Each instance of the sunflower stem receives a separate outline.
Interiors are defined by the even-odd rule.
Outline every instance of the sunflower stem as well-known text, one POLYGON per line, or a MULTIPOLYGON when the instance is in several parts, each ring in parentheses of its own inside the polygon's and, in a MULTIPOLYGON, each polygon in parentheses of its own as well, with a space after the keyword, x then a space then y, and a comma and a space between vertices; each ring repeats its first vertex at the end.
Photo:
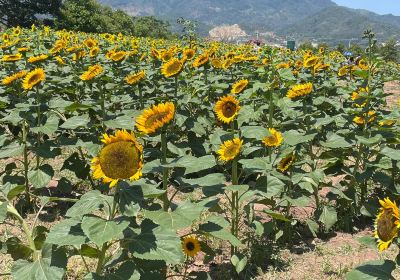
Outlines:
POLYGON ((174 96, 175 102, 177 102, 178 88, 178 76, 177 74, 174 78, 175 82, 174 92, 174 96))
MULTIPOLYGON (((239 212, 239 196, 237 191, 233 191, 232 194, 232 207, 231 211, 232 215, 231 233, 235 236, 238 237, 239 212)), ((232 185, 238 185, 238 171, 237 158, 232 159, 232 185)), ((231 256, 233 256, 236 252, 236 248, 232 244, 231 249, 231 256)))
MULTIPOLYGON (((168 177, 169 169, 165 167, 163 167, 163 189, 165 192, 162 198, 163 202, 163 209, 164 211, 168 211, 169 205, 168 195, 167 191, 168 187, 168 177)), ((167 154, 167 143, 166 130, 162 128, 161 137, 161 144, 162 158, 161 162, 162 164, 166 164, 167 154)))
POLYGON ((22 127, 22 141, 24 146, 23 155, 24 174, 25 184, 25 190, 26 200, 29 207, 30 205, 29 181, 28 174, 29 170, 28 151, 28 146, 27 139, 29 128, 27 123, 24 119, 22 127))
MULTIPOLYGON (((41 114, 40 101, 39 90, 40 89, 36 88, 36 94, 35 99, 36 97, 37 113, 37 127, 40 127, 41 123, 41 114)), ((37 134, 37 139, 36 148, 38 149, 40 145, 41 141, 41 134, 39 131, 37 134)), ((40 165, 40 157, 37 153, 36 155, 36 169, 38 169, 40 165)))
POLYGON ((144 109, 144 104, 143 95, 142 88, 140 84, 140 82, 138 86, 139 91, 140 107, 140 109, 144 109))

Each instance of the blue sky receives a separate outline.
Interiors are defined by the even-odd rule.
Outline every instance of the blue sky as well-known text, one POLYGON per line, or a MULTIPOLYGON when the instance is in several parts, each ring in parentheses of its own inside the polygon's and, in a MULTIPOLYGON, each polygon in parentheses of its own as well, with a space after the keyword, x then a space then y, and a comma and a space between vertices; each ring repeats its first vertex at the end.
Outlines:
POLYGON ((395 15, 400 16, 400 0, 332 0, 335 2, 339 5, 348 7, 352 8, 356 8, 369 10, 379 14, 387 14, 391 13, 395 15))

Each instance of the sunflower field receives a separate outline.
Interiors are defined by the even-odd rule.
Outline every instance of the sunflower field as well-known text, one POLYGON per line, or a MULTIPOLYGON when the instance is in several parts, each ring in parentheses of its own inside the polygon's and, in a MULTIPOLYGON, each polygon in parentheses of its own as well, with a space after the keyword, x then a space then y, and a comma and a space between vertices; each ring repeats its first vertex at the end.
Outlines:
MULTIPOLYGON (((387 104, 383 83, 400 78, 400 65, 385 62, 375 54, 374 34, 368 30, 364 35, 368 47, 366 56, 355 65, 349 64, 340 53, 323 49, 316 51, 293 51, 265 46, 257 50, 251 45, 235 45, 197 40, 161 40, 109 34, 89 34, 32 26, 32 29, 12 28, 0 33, 0 252, 13 258, 12 267, 0 272, 7 279, 71 279, 71 260, 78 260, 84 268, 84 279, 210 279, 210 271, 202 268, 225 264, 225 268, 216 279, 253 279, 274 263, 271 252, 293 246, 305 236, 323 237, 334 231, 354 232, 375 224, 374 236, 366 236, 362 241, 382 250, 397 244, 400 216, 397 202, 400 192, 400 138, 399 103, 387 104), (297 214, 306 207, 311 210, 306 216, 297 214)), ((396 260, 380 260, 358 267, 346 275, 346 279, 389 279, 400 262, 396 260)))

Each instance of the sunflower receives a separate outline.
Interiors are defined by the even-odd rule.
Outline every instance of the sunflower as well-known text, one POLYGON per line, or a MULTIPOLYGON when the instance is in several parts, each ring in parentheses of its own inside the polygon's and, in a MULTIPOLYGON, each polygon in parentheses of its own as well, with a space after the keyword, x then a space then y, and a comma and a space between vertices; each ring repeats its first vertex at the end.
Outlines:
POLYGON ((49 56, 45 54, 41 54, 41 55, 30 57, 28 60, 29 63, 34 63, 46 60, 48 57, 49 56))
POLYGON ((171 60, 174 54, 171 50, 165 50, 167 51, 163 51, 161 55, 161 59, 163 62, 167 62, 171 60))
POLYGON ((364 125, 366 117, 368 117, 368 123, 370 123, 375 120, 376 116, 376 112, 372 110, 371 110, 367 112, 369 113, 365 113, 361 116, 357 116, 353 118, 353 122, 359 125, 364 125))
POLYGON ((312 56, 308 57, 308 58, 304 60, 304 67, 306 68, 310 68, 314 66, 318 63, 319 58, 315 56, 312 56))
POLYGON ((110 59, 114 61, 115 62, 119 62, 126 58, 127 53, 124 51, 117 51, 119 52, 114 52, 114 53, 110 55, 110 59))
POLYGON ((274 67, 277 69, 284 69, 289 68, 291 64, 289 63, 291 62, 285 63, 283 62, 278 64, 274 67))
POLYGON ((198 68, 206 64, 209 60, 209 54, 207 53, 203 53, 203 54, 197 57, 193 63, 193 67, 198 68))
POLYGON ((293 163, 295 159, 295 157, 293 153, 292 153, 281 159, 282 160, 278 163, 278 167, 277 167, 281 172, 285 172, 293 163))
POLYGON ((241 80, 237 82, 232 86, 231 93, 236 94, 240 93, 245 89, 249 82, 247 79, 243 79, 245 80, 241 80))
POLYGON ((212 58, 211 60, 211 64, 214 68, 219 69, 223 68, 223 63, 220 59, 216 58, 212 58))
POLYGON ((89 52, 90 57, 94 57, 98 55, 100 51, 99 47, 95 46, 96 47, 91 48, 89 52))
POLYGON ((23 77, 27 74, 27 71, 23 70, 21 71, 16 73, 10 76, 5 77, 2 81, 2 84, 5 85, 9 85, 13 83, 15 81, 23 77))
POLYGON ((30 90, 31 89, 36 85, 45 80, 45 73, 43 69, 41 68, 37 68, 31 71, 32 72, 27 73, 22 83, 22 87, 26 90, 30 90))
POLYGON ((313 86, 311 82, 308 83, 295 85, 291 87, 286 96, 291 99, 292 99, 310 94, 312 92, 313 88, 313 86))
POLYGON ((92 49, 94 47, 98 45, 98 43, 95 39, 90 38, 86 39, 83 43, 88 49, 92 49))
POLYGON ((271 135, 266 137, 263 139, 263 143, 268 147, 276 147, 280 146, 283 141, 283 138, 281 133, 277 131, 273 128, 268 128, 269 132, 271 135))
POLYGON ((331 64, 327 64, 319 62, 314 66, 314 68, 313 69, 315 73, 320 71, 323 70, 329 69, 330 65, 331 64))
POLYGON ((145 109, 141 115, 137 118, 136 122, 136 126, 139 131, 145 134, 153 133, 158 129, 169 123, 173 119, 175 112, 175 107, 174 103, 170 102, 162 103, 157 105, 153 105, 152 108, 145 109))
POLYGON ((201 248, 199 240, 195 237, 191 236, 188 236, 184 238, 182 242, 182 248, 185 254, 190 257, 194 257, 197 253, 201 251, 201 248))
POLYGON ((81 80, 86 81, 91 80, 102 73, 103 72, 103 68, 101 65, 97 64, 96 65, 90 66, 87 71, 86 71, 80 76, 81 80))
POLYGON ((177 75, 181 72, 183 68, 183 64, 180 60, 176 58, 172 58, 172 59, 162 65, 161 69, 161 73, 167 78, 169 78, 173 77, 177 75))
POLYGON ((395 120, 387 119, 383 120, 378 122, 379 126, 393 126, 396 122, 395 120))
POLYGON ((60 56, 55 56, 55 58, 54 56, 55 60, 59 63, 57 64, 64 65, 66 64, 62 57, 60 56))
POLYGON ((220 148, 217 152, 218 156, 219 154, 219 159, 226 162, 234 159, 239 154, 243 141, 238 138, 233 138, 235 139, 225 141, 225 142, 220 145, 220 148))
POLYGON ((349 70, 348 66, 344 65, 346 66, 343 66, 339 69, 338 74, 339 78, 340 77, 344 76, 348 74, 349 70))
POLYGON ((193 49, 185 49, 183 52, 183 58, 186 60, 192 60, 194 57, 196 53, 197 52, 193 49))
POLYGON ((381 251, 386 250, 390 245, 394 238, 397 237, 400 226, 400 219, 399 210, 395 202, 390 200, 388 197, 383 200, 379 200, 379 202, 382 206, 376 218, 375 222, 375 226, 374 237, 377 238, 378 244, 378 249, 381 251))
POLYGON ((4 55, 2 58, 2 61, 5 62, 12 62, 17 61, 22 59, 22 55, 21 53, 17 53, 17 54, 8 55, 4 55))
POLYGON ((295 67, 298 69, 302 67, 303 66, 303 62, 301 60, 297 60, 295 63, 295 67))
POLYGON ((234 119, 237 115, 240 109, 239 101, 234 97, 229 95, 220 98, 217 102, 215 106, 215 110, 218 120, 219 120, 227 124, 228 124, 234 120, 234 119))
POLYGON ((18 52, 23 53, 29 51, 29 47, 20 47, 19 49, 18 47, 18 52))
POLYGON ((104 144, 97 157, 94 157, 91 162, 92 163, 91 168, 93 171, 93 179, 102 179, 104 183, 110 183, 109 187, 111 188, 115 186, 118 182, 120 180, 128 179, 132 181, 140 178, 142 174, 141 170, 143 166, 143 147, 136 139, 135 135, 124 130, 117 130, 114 135, 103 134, 103 139, 101 140, 104 144))
POLYGON ((141 72, 134 73, 129 75, 125 77, 125 80, 128 84, 133 85, 137 84, 139 81, 145 78, 145 71, 139 71, 141 72))

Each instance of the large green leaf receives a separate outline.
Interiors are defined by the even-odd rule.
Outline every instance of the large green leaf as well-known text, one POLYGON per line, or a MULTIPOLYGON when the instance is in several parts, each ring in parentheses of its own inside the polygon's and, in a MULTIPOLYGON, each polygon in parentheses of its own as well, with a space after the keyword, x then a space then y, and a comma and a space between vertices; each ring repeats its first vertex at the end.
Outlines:
POLYGON ((196 204, 189 202, 191 201, 186 201, 178 206, 175 210, 170 212, 166 212, 161 210, 155 211, 145 211, 144 213, 145 217, 151 220, 155 223, 163 227, 172 229, 177 230, 190 226, 194 221, 198 219, 200 215, 205 208, 196 204))
POLYGON ((113 197, 109 197, 101 194, 99 190, 95 190, 87 193, 82 196, 72 207, 67 210, 66 216, 70 217, 81 216, 91 213, 106 205, 111 205, 112 203, 113 197))
POLYGON ((283 192, 285 184, 279 179, 271 175, 265 175, 267 176, 262 176, 258 178, 256 182, 256 186, 257 190, 262 191, 266 197, 270 198, 274 196, 279 195, 283 192))
POLYGON ((24 148, 25 147, 17 142, 13 142, 7 146, 0 149, 0 159, 5 158, 11 157, 15 157, 23 154, 24 148))
POLYGON ((397 267, 394 261, 388 260, 375 260, 377 261, 372 261, 362 264, 346 274, 346 280, 395 280, 395 278, 391 275, 392 271, 397 267))
POLYGON ((162 165, 168 167, 181 167, 186 169, 184 174, 189 174, 197 172, 211 168, 215 166, 216 164, 215 157, 211 155, 207 155, 199 158, 192 156, 188 155, 179 158, 172 161, 167 164, 162 165))
POLYGON ((307 142, 312 140, 317 135, 316 133, 308 134, 303 134, 299 132, 294 130, 291 130, 283 133, 284 142, 291 146, 294 146, 298 144, 307 142))
POLYGON ((85 235, 81 227, 81 218, 72 218, 70 219, 66 219, 53 226, 47 236, 46 242, 48 243, 55 244, 61 246, 68 245, 78 247, 83 244, 87 243, 88 239, 85 235))
POLYGON ((12 268, 11 274, 14 280, 59 280, 63 279, 65 273, 64 269, 56 266, 51 266, 51 260, 47 258, 43 258, 35 262, 29 262, 24 260, 20 260, 16 262, 12 268))
POLYGON ((46 121, 45 125, 38 127, 31 128, 32 131, 36 133, 40 132, 46 135, 52 135, 57 130, 59 122, 59 117, 55 114, 51 114, 46 121))
POLYGON ((321 213, 319 217, 319 221, 323 223, 327 231, 328 230, 337 222, 337 213, 334 207, 330 206, 324 206, 321 213))
POLYGON ((147 219, 142 222, 140 232, 130 238, 130 243, 129 247, 133 255, 137 258, 148 260, 162 260, 169 264, 177 264, 183 262, 184 258, 181 245, 181 241, 174 230, 155 225, 147 219))
POLYGON ((39 168, 39 169, 28 171, 28 176, 29 180, 33 187, 38 189, 41 188, 46 187, 51 180, 54 175, 54 171, 50 165, 44 165, 40 167, 39 168))
POLYGON ((95 216, 85 216, 82 221, 81 227, 83 231, 89 239, 93 242, 98 246, 102 246, 106 242, 110 241, 123 233, 123 232, 129 225, 129 221, 124 221, 106 220, 102 218, 95 216))
POLYGON ((328 137, 326 142, 322 142, 321 144, 323 147, 330 148, 347 148, 352 146, 352 144, 345 140, 345 138, 340 136, 336 134, 333 134, 328 137))
POLYGON ((384 147, 380 152, 381 154, 386 156, 394 160, 399 161, 400 161, 400 152, 399 150, 388 147, 384 147))
POLYGON ((234 246, 239 247, 243 246, 243 245, 239 239, 233 235, 231 233, 227 228, 229 227, 229 222, 226 221, 223 217, 217 216, 211 216, 206 219, 205 223, 204 223, 199 226, 199 230, 204 234, 212 236, 219 239, 228 241, 229 242, 234 246))
POLYGON ((78 116, 75 116, 68 119, 59 127, 66 129, 75 129, 79 127, 86 127, 90 120, 89 116, 87 115, 82 115, 78 116))

